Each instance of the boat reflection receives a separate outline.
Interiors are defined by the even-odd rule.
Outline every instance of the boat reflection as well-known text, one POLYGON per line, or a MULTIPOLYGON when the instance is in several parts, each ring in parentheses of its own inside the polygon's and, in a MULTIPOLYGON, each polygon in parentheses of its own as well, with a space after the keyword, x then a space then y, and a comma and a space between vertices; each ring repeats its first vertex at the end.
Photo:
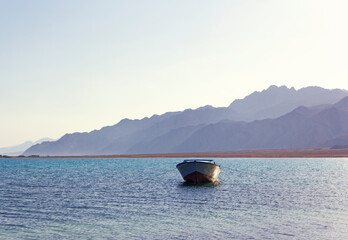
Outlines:
POLYGON ((207 188, 212 187, 217 187, 221 185, 221 181, 219 180, 217 180, 213 182, 200 183, 184 182, 179 183, 178 186, 181 187, 209 187, 207 188))

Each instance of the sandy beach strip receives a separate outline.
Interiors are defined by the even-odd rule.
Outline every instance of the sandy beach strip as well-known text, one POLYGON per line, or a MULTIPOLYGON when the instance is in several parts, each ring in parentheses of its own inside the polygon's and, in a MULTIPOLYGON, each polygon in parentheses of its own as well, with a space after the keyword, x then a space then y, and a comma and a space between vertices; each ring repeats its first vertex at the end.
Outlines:
POLYGON ((270 150, 246 150, 222 152, 209 152, 187 153, 170 153, 162 154, 164 153, 156 154, 134 154, 96 155, 62 156, 40 156, 36 155, 28 156, 5 156, 11 158, 38 158, 36 157, 45 158, 344 158, 348 157, 348 149, 331 149, 324 148, 320 149, 292 149, 270 150))

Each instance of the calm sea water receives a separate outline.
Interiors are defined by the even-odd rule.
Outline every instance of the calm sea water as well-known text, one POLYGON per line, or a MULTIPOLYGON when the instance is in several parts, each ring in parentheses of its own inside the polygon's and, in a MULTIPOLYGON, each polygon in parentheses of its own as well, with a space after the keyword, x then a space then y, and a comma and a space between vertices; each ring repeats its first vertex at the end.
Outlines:
POLYGON ((196 186, 184 184, 175 166, 183 159, 82 159, 0 159, 0 239, 348 239, 348 159, 215 159, 222 168, 219 184, 196 186))

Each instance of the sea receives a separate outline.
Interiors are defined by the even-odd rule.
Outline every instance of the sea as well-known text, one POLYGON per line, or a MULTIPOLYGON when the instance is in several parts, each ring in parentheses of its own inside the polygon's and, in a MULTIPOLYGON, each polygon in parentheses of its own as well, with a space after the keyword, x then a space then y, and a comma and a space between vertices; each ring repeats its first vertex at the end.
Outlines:
POLYGON ((348 239, 348 159, 318 158, 314 159, 300 158, 244 158, 217 158, 213 160, 222 167, 218 183, 195 185, 184 183, 176 167, 183 159, 179 158, 140 158, 136 159, 104 158, 1 158, 0 163, 0 239, 195 239, 348 239))

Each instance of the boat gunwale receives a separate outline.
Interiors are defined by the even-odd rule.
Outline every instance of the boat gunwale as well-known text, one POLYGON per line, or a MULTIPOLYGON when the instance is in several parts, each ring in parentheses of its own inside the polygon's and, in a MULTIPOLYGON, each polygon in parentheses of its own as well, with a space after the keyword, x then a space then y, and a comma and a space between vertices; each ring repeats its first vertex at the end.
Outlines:
POLYGON ((182 162, 176 165, 177 169, 178 167, 179 166, 185 164, 199 163, 204 164, 214 165, 220 168, 221 169, 220 165, 214 164, 216 163, 208 162, 203 162, 197 161, 194 161, 190 162, 182 162))

